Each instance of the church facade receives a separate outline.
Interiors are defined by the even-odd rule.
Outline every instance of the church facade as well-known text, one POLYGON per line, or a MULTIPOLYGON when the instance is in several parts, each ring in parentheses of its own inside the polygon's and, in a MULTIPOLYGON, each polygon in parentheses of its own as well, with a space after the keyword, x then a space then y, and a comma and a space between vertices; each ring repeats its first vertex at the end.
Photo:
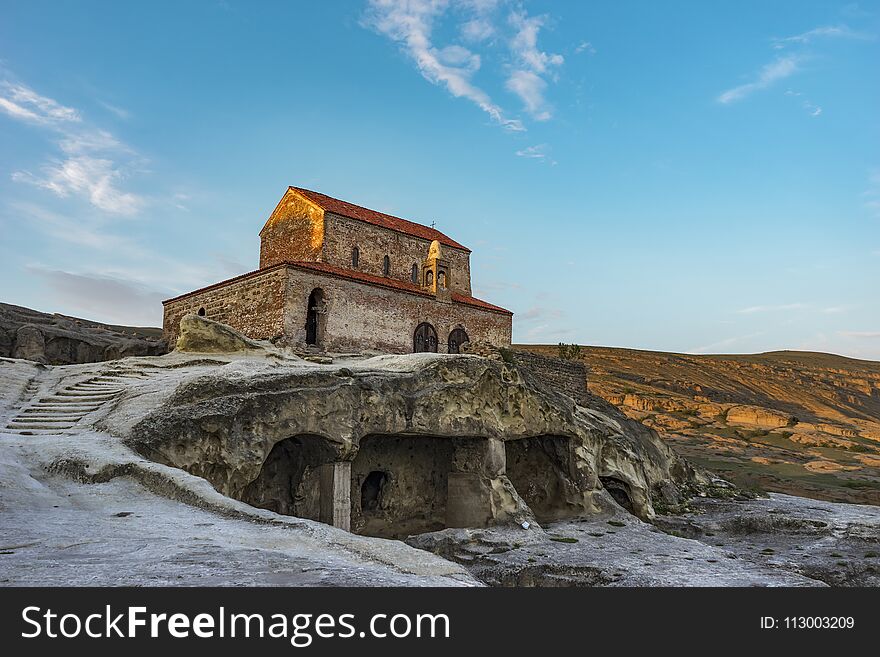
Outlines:
POLYGON ((372 351, 384 353, 434 352, 458 353, 463 342, 478 341, 505 348, 511 343, 512 312, 471 296, 470 250, 434 228, 372 210, 302 188, 289 187, 261 231, 260 269, 164 301, 164 336, 173 346, 182 316, 192 312, 229 325, 254 339, 268 339, 296 348, 338 353, 372 351))

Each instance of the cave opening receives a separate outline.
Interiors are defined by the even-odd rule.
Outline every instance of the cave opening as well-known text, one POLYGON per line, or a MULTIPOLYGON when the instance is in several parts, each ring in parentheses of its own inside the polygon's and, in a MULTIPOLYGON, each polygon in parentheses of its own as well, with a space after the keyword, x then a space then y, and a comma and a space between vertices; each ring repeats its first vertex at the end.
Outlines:
MULTIPOLYGON (((386 538, 404 538, 410 535, 443 529, 448 526, 448 510, 464 504, 481 504, 478 500, 454 498, 450 508, 450 478, 461 471, 461 455, 470 452, 463 448, 478 445, 482 438, 372 434, 362 438, 351 466, 351 528, 355 533, 386 538)), ((465 490, 459 486, 456 491, 465 490)))
POLYGON ((505 441, 507 472, 507 476, 519 494, 531 509, 539 522, 548 522, 577 515, 578 511, 567 499, 567 493, 570 487, 571 452, 569 439, 565 437, 546 435, 505 441))
POLYGON ((600 481, 606 490, 618 504, 630 513, 635 514, 630 487, 626 482, 614 477, 599 477, 600 481))
POLYGON ((361 487, 361 509, 370 512, 374 511, 379 507, 383 488, 388 478, 386 473, 382 471, 372 471, 366 477, 361 487))
POLYGON ((332 442, 318 435, 305 434, 291 437, 277 442, 266 458, 257 477, 246 486, 241 497, 242 501, 253 506, 270 510, 282 514, 317 520, 321 519, 321 495, 320 468, 337 460, 332 442))

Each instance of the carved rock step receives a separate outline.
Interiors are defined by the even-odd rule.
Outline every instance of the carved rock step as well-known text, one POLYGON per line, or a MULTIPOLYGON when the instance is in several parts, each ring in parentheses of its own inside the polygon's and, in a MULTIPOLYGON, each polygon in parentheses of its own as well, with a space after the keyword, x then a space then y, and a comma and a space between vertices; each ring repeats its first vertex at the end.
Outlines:
POLYGON ((49 429, 53 430, 68 429, 72 429, 75 423, 66 422, 68 423, 49 424, 37 423, 24 424, 26 423, 17 423, 8 425, 6 429, 49 429))
POLYGON ((57 397, 74 397, 80 399, 107 400, 112 399, 120 394, 116 392, 110 393, 87 393, 68 390, 62 390, 57 392, 52 396, 57 397))

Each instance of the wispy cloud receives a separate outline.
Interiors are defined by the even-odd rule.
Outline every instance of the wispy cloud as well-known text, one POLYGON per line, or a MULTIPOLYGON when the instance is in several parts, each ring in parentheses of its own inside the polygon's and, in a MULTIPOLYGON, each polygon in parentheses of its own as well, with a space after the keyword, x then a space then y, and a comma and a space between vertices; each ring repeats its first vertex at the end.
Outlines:
POLYGON ((127 110, 118 106, 102 100, 96 100, 98 104, 121 120, 127 120, 131 117, 131 113, 127 110))
POLYGON ((24 170, 14 172, 11 177, 15 182, 28 183, 49 191, 62 198, 77 196, 83 198, 94 207, 109 214, 130 216, 136 214, 144 204, 144 198, 120 188, 135 153, 107 131, 87 125, 79 111, 41 94, 23 84, 6 80, 0 83, 0 108, 12 119, 48 129, 62 155, 51 157, 36 173, 24 170), (120 157, 129 160, 128 165, 119 162, 120 157))
POLYGON ((25 171, 19 171, 12 174, 12 179, 17 182, 25 182, 50 191, 62 198, 77 195, 85 197, 93 206, 110 214, 123 215, 132 215, 138 212, 142 204, 142 199, 133 193, 123 192, 118 185, 124 176, 112 160, 82 155, 53 161, 42 167, 40 175, 25 171))
POLYGON ((516 151, 516 155, 520 157, 539 160, 553 165, 557 162, 550 157, 549 148, 548 144, 539 144, 537 145, 529 146, 516 151))
POLYGON ((855 31, 845 25, 838 25, 834 26, 822 26, 791 36, 773 39, 773 47, 777 49, 781 49, 794 44, 801 45, 808 44, 818 39, 836 38, 866 40, 870 40, 874 37, 869 34, 855 31))
POLYGON ((59 304, 83 314, 89 319, 124 324, 147 325, 159 325, 161 321, 161 301, 167 297, 167 291, 156 290, 124 277, 94 275, 30 266, 29 271, 43 280, 48 286, 59 304))
POLYGON ((757 305, 744 308, 736 311, 739 314, 751 314, 767 312, 775 312, 796 310, 808 308, 808 305, 803 303, 788 303, 790 304, 772 305, 757 305))
POLYGON ((505 87, 520 98, 527 112, 536 120, 545 121, 551 118, 552 110, 544 95, 548 84, 545 78, 555 76, 555 69, 565 63, 562 55, 549 53, 542 50, 537 45, 539 32, 548 20, 546 16, 528 16, 522 9, 511 13, 508 20, 516 32, 510 41, 510 48, 517 64, 508 77, 505 87))
POLYGON ((460 26, 460 34, 465 41, 476 43, 486 41, 496 36, 497 32, 493 19, 493 14, 500 4, 500 0, 461 0, 462 7, 467 17, 460 26))
POLYGON ((838 331, 839 335, 846 337, 862 339, 880 339, 880 331, 838 331))
POLYGON ((550 319, 561 319, 565 314, 562 310, 554 308, 548 308, 541 306, 534 306, 519 314, 520 319, 527 320, 535 320, 539 319, 543 320, 550 319))
POLYGON ((755 79, 751 82, 726 90, 717 97, 717 101, 723 104, 727 104, 741 100, 757 91, 771 87, 775 83, 792 75, 799 70, 799 58, 794 56, 785 56, 777 59, 764 66, 758 73, 755 79))
POLYGON ((761 331, 743 335, 726 338, 713 343, 690 350, 689 353, 703 354, 710 353, 717 353, 721 350, 727 349, 741 343, 746 342, 755 338, 763 336, 765 333, 761 331))
POLYGON ((12 118, 35 124, 56 126, 72 123, 79 123, 81 119, 79 112, 72 108, 64 106, 53 99, 41 95, 24 85, 3 80, 0 84, 0 108, 12 118))
POLYGON ((496 123, 511 131, 521 131, 525 129, 521 121, 509 118, 498 104, 493 101, 489 94, 475 84, 472 79, 481 64, 480 57, 463 46, 455 45, 437 48, 432 41, 434 23, 448 10, 449 2, 444 0, 410 0, 406 3, 393 0, 369 0, 369 7, 364 20, 367 26, 398 43, 406 54, 413 60, 423 77, 431 83, 445 87, 454 97, 467 99, 474 103, 496 123))
POLYGON ((585 52, 593 56, 597 52, 594 46, 588 41, 582 41, 574 50, 575 54, 580 54, 585 52))

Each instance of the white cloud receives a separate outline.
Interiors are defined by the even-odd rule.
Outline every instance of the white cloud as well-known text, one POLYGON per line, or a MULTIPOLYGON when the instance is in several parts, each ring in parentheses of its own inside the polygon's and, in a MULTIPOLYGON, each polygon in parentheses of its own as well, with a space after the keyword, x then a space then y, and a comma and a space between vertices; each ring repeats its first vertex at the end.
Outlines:
POLYGON ((492 120, 510 131, 521 131, 525 129, 521 121, 508 118, 500 106, 493 102, 488 94, 472 82, 473 75, 480 68, 480 57, 462 46, 438 48, 432 43, 433 23, 444 14, 450 6, 448 0, 410 0, 406 3, 393 0, 370 0, 365 22, 372 29, 400 44, 404 51, 415 63, 423 77, 433 84, 444 86, 454 97, 468 99, 489 115, 492 120))
POLYGON ((558 54, 549 54, 540 50, 537 46, 538 33, 545 23, 547 16, 528 17, 524 11, 514 11, 509 18, 510 24, 516 29, 516 33, 511 42, 511 48, 514 53, 527 68, 537 73, 546 73, 549 68, 562 65, 564 61, 563 56, 558 54))
POLYGON ((77 196, 83 198, 94 207, 110 214, 130 216, 137 213, 144 204, 144 199, 134 193, 123 191, 119 186, 126 177, 127 166, 117 161, 118 156, 130 157, 135 154, 108 131, 85 125, 79 112, 37 92, 22 84, 2 81, 0 85, 0 106, 6 114, 14 119, 46 128, 54 135, 58 147, 65 157, 53 157, 42 166, 39 173, 16 171, 11 176, 13 181, 31 184, 49 191, 62 198, 77 196))
POLYGON ((539 49, 537 43, 539 32, 546 22, 546 16, 536 16, 530 17, 523 11, 513 11, 509 17, 509 23, 516 31, 510 42, 510 48, 516 61, 516 66, 509 75, 505 87, 518 96, 523 103, 527 112, 535 119, 541 121, 548 120, 552 115, 552 111, 545 97, 547 82, 543 76, 554 76, 554 70, 564 63, 563 55, 548 53, 539 49))
POLYGON ((742 314, 751 314, 763 312, 772 312, 798 310, 807 308, 809 306, 803 303, 789 303, 791 304, 773 305, 758 305, 745 308, 738 310, 737 313, 742 314))
POLYGON ((24 85, 2 80, 0 84, 0 108, 12 118, 42 125, 57 125, 67 123, 77 123, 81 121, 81 117, 76 110, 62 105, 50 98, 41 95, 24 85))
POLYGON ((792 44, 804 45, 821 38, 843 38, 850 39, 869 40, 873 38, 871 35, 857 32, 844 25, 836 26, 821 26, 793 36, 773 39, 774 48, 781 49, 792 44))
POLYGON ((541 161, 545 161, 555 166, 556 162, 550 158, 549 151, 549 146, 546 144, 539 144, 537 145, 529 146, 520 150, 516 151, 516 156, 531 159, 536 159, 541 161))
POLYGON ((530 71, 522 70, 515 70, 510 75, 506 83, 506 88, 517 95, 522 101, 527 112, 537 120, 542 121, 548 120, 552 115, 546 108, 546 102, 544 94, 547 84, 540 76, 530 71))
POLYGON ((763 67, 754 81, 729 89, 718 96, 718 102, 725 104, 741 100, 755 92, 769 87, 777 82, 790 76, 799 70, 799 58, 794 56, 788 56, 779 58, 763 67))
POLYGON ((130 216, 138 212, 142 204, 142 199, 137 195, 119 190, 118 184, 122 178, 122 173, 111 160, 83 155, 70 157, 62 161, 54 161, 43 166, 41 177, 25 171, 14 172, 11 178, 17 182, 25 182, 46 189, 63 199, 72 195, 83 196, 95 207, 111 214, 130 216))
POLYGON ((590 42, 586 41, 582 41, 574 50, 575 54, 580 54, 585 52, 593 56, 597 52, 594 46, 590 42))

